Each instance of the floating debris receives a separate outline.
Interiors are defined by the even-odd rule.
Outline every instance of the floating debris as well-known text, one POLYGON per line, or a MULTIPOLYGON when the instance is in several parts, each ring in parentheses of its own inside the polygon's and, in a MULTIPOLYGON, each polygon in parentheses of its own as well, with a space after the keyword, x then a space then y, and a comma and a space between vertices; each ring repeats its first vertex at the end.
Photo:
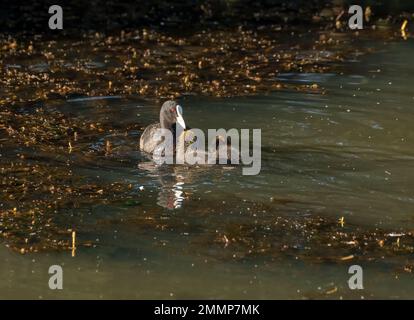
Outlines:
POLYGON ((225 245, 226 248, 230 242, 228 238, 225 236, 227 235, 223 235, 223 238, 225 245))
POLYGON ((75 257, 76 251, 76 232, 74 231, 72 231, 72 246, 71 250, 72 248, 71 255, 73 257, 75 257))
POLYGON ((326 294, 329 295, 336 293, 338 290, 338 289, 339 288, 335 287, 332 289, 327 291, 326 294))
MULTIPOLYGON (((368 51, 364 45, 359 46, 359 39, 348 32, 339 37, 334 33, 330 34, 322 29, 310 34, 307 29, 297 29, 292 37, 302 41, 281 41, 280 29, 231 28, 194 31, 185 37, 177 35, 168 35, 155 29, 138 29, 113 35, 103 35, 97 38, 94 34, 84 34, 81 41, 73 42, 69 46, 45 39, 39 34, 36 39, 37 46, 30 50, 20 49, 16 41, 0 37, 0 47, 5 46, 13 49, 1 52, 3 61, 12 61, 30 58, 37 53, 41 53, 46 68, 35 70, 24 65, 17 68, 0 68, 1 105, 28 102, 38 103, 52 99, 67 99, 72 102, 82 99, 111 96, 117 97, 139 93, 142 98, 156 100, 196 94, 206 96, 224 97, 249 95, 284 89, 292 89, 324 93, 318 84, 311 85, 282 83, 276 79, 279 74, 285 72, 316 73, 334 72, 340 62, 353 56, 358 45, 358 52, 368 51), (97 62, 91 63, 101 53, 106 56, 105 69, 97 62), (322 56, 313 52, 330 52, 322 56), (74 62, 72 56, 82 57, 74 62)), ((22 45, 27 48, 35 39, 27 38, 22 45)), ((390 35, 372 33, 371 37, 389 37, 390 35)))
POLYGON ((387 236, 392 237, 401 237, 405 235, 404 233, 396 233, 392 232, 392 233, 387 234, 387 236))
POLYGON ((111 152, 111 144, 109 140, 106 140, 105 149, 105 155, 109 155, 111 152))
POLYGON ((408 24, 408 20, 404 20, 401 26, 400 30, 403 32, 405 32, 406 28, 408 24))
POLYGON ((354 257, 354 255, 350 255, 348 256, 343 257, 339 260, 343 261, 352 260, 354 257))
POLYGON ((366 22, 369 22, 372 15, 372 10, 370 6, 367 6, 365 9, 364 15, 365 17, 366 22))
POLYGON ((401 26, 400 31, 401 29, 401 35, 404 40, 407 40, 408 38, 408 36, 406 30, 408 22, 408 20, 404 20, 404 21, 401 26))

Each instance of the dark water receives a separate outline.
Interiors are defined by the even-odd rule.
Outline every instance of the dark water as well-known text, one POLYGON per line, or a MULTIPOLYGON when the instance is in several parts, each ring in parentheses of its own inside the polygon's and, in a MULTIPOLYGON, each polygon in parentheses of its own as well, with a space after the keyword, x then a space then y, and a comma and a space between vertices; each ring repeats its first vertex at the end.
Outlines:
MULTIPOLYGON (((128 135, 109 134, 88 147, 100 149, 110 139, 112 149, 111 153, 74 169, 75 173, 90 181, 122 182, 130 185, 134 199, 92 204, 85 210, 70 209, 70 219, 80 241, 92 241, 91 247, 79 246, 73 258, 70 251, 22 254, 0 247, 0 298, 230 298, 414 298, 414 282, 411 270, 413 259, 411 233, 414 229, 414 131, 414 89, 413 41, 378 46, 378 52, 344 63, 344 74, 281 74, 277 77, 283 82, 316 84, 325 89, 325 94, 285 91, 259 96, 222 99, 188 97, 181 100, 186 121, 193 128, 262 128, 262 170, 258 176, 243 176, 239 167, 190 168, 180 167, 156 168, 137 148, 140 130, 131 130, 128 135), (348 288, 348 267, 357 263, 364 268, 364 291, 353 291, 348 288), (64 272, 64 289, 58 292, 48 289, 48 267, 54 264, 62 265, 64 272), (376 245, 377 236, 385 241, 385 246, 376 245), (346 224, 342 227, 336 222, 342 217, 346 224), (354 248, 352 236, 360 242, 354 248), (342 230, 350 235, 341 237, 342 230)), ((77 118, 104 123, 147 124, 157 120, 158 108, 133 97, 83 98, 51 102, 50 106, 77 118)))

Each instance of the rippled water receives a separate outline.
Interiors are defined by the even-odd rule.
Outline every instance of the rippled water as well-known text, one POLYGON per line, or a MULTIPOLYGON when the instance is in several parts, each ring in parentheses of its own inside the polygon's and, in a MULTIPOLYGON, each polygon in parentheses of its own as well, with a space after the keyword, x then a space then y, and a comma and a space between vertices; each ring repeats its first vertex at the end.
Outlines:
MULTIPOLYGON (((372 233, 379 228, 389 233, 410 232, 414 229, 414 133, 412 129, 414 121, 414 65, 411 58, 414 53, 413 41, 379 46, 377 52, 345 63, 342 74, 279 74, 278 81, 317 84, 324 89, 324 94, 293 91, 283 91, 261 96, 220 99, 193 97, 182 98, 185 120, 191 127, 208 128, 262 128, 262 170, 258 176, 243 176, 239 167, 189 168, 179 167, 157 168, 137 150, 140 131, 130 131, 127 136, 109 135, 93 143, 90 148, 101 148, 109 138, 113 149, 112 154, 78 167, 74 170, 88 181, 100 180, 129 183, 136 192, 134 201, 93 205, 85 212, 71 209, 70 216, 80 240, 94 241, 94 247, 78 247, 75 258, 68 252, 55 252, 20 255, 4 247, 0 247, 0 297, 51 298, 303 298, 414 298, 414 281, 411 273, 402 271, 403 266, 412 264, 413 254, 395 252, 381 260, 381 252, 370 260, 368 251, 337 251, 326 247, 323 241, 311 243, 306 228, 311 219, 320 219, 330 228, 340 228, 335 222, 343 216, 349 232, 372 233), (348 268, 354 261, 340 260, 347 253, 366 255, 368 259, 356 260, 364 269, 364 291, 348 290, 348 268), (48 289, 48 267, 53 264, 63 265, 64 274, 64 290, 57 292, 48 289), (310 254, 302 254, 310 245, 317 246, 310 254), (296 250, 285 254, 285 247, 296 250), (283 218, 283 225, 275 223, 283 218)), ((70 100, 50 102, 50 106, 72 116, 102 122, 145 125, 157 120, 159 108, 132 97, 103 97, 99 98, 74 98, 70 100)), ((326 231, 327 237, 335 241, 334 231, 326 231)))

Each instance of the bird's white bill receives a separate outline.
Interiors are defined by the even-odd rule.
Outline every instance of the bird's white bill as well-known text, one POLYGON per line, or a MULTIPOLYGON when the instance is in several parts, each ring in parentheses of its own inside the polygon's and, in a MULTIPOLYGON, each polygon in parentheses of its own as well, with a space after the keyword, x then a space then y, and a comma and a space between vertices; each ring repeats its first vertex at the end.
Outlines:
POLYGON ((182 115, 182 107, 179 105, 178 104, 176 108, 177 114, 177 122, 183 129, 187 129, 186 128, 185 122, 182 115))

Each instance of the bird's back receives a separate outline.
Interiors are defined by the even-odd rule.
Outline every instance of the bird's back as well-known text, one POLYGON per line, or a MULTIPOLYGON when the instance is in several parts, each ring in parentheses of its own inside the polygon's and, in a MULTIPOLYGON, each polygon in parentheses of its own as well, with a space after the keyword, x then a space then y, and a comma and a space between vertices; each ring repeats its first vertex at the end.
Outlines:
POLYGON ((151 154, 155 151, 154 150, 156 147, 160 142, 155 139, 155 135, 158 129, 160 129, 160 125, 159 123, 155 123, 146 127, 140 138, 140 150, 141 150, 150 154, 151 154))

